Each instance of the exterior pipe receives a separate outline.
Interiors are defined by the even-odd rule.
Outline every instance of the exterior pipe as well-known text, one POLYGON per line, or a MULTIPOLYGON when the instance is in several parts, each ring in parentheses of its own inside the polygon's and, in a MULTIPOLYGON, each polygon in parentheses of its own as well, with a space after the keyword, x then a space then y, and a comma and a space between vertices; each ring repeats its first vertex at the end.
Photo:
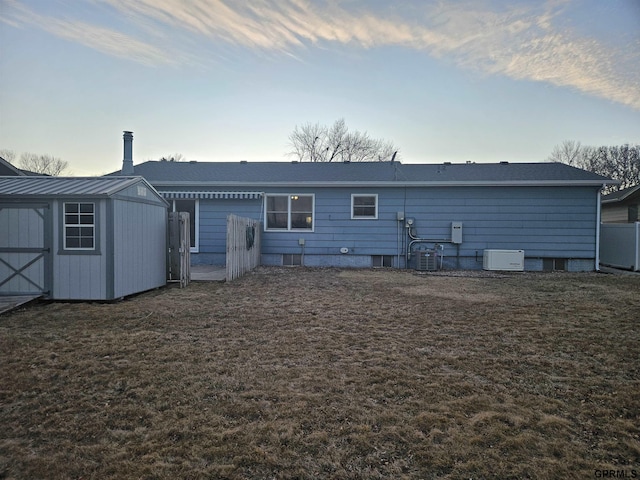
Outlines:
POLYGON ((412 227, 407 227, 409 237, 413 240, 409 244, 407 250, 407 259, 408 261, 411 257, 412 246, 415 244, 420 243, 452 243, 451 239, 433 239, 416 237, 412 232, 412 227))
POLYGON ((423 243, 432 243, 437 244, 448 243, 452 243, 450 239, 432 239, 420 238, 416 238, 410 242, 407 251, 407 259, 409 260, 411 257, 412 247, 414 244, 423 243))

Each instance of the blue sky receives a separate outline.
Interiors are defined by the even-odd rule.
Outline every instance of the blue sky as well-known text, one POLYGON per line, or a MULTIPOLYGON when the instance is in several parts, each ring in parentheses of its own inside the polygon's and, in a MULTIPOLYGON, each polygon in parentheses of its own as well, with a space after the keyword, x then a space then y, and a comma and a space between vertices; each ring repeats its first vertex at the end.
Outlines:
POLYGON ((544 161, 555 146, 569 139, 588 145, 640 144, 640 0, 459 1, 301 0, 0 0, 0 149, 53 155, 68 161, 73 175, 97 175, 120 169, 122 158, 122 130, 134 131, 134 164, 177 152, 194 161, 288 161, 288 136, 298 124, 317 123, 329 125, 342 117, 351 128, 394 143, 404 163, 544 161))

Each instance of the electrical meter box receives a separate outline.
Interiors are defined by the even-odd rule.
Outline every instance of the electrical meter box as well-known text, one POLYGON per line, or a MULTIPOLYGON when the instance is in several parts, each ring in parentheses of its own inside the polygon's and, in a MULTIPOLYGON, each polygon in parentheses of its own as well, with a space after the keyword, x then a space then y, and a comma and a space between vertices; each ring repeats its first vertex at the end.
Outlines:
POLYGON ((454 244, 461 244, 462 242, 462 222, 452 222, 451 227, 451 242, 454 244))

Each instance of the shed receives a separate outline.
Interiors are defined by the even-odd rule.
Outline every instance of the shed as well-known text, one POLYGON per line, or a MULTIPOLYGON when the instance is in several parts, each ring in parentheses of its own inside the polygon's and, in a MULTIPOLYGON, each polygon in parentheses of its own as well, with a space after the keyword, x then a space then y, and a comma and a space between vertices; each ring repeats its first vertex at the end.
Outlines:
POLYGON ((140 177, 44 177, 12 176, 0 178, 0 296, 27 295, 38 295, 57 300, 111 300, 166 285, 167 203, 147 181, 140 177))

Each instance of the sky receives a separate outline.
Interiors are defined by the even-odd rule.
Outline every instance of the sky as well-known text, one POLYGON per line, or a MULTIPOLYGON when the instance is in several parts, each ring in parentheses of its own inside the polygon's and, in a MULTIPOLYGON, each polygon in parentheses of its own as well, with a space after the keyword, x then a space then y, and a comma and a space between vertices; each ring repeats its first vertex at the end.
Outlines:
POLYGON ((122 131, 134 131, 134 164, 178 153, 190 161, 291 161, 289 135, 303 124, 330 125, 342 117, 349 128, 395 144, 403 163, 482 162, 535 162, 547 160, 554 147, 569 139, 593 146, 640 144, 640 0, 396 0, 0 0, 0 149, 51 155, 70 162, 67 174, 79 176, 101 175, 121 169, 123 153, 122 131))

